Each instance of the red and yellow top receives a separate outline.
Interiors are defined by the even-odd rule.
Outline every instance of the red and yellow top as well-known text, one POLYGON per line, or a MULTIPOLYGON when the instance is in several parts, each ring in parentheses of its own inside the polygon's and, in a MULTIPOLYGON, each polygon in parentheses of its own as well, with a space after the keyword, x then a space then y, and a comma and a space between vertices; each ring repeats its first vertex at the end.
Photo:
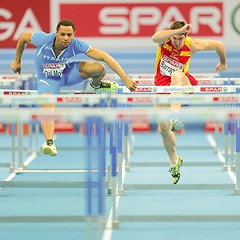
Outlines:
MULTIPOLYGON (((166 43, 161 47, 160 46, 157 50, 156 57, 156 63, 155 67, 156 71, 155 80, 155 85, 169 85, 170 83, 170 77, 172 73, 173 72, 179 70, 183 71, 187 76, 188 77, 189 76, 188 72, 190 61, 191 55, 190 50, 191 38, 187 36, 185 42, 183 46, 180 50, 177 50, 172 44, 171 39, 168 39, 166 43)), ((197 85, 194 81, 195 79, 191 76, 194 82, 190 81, 193 85, 197 85)))

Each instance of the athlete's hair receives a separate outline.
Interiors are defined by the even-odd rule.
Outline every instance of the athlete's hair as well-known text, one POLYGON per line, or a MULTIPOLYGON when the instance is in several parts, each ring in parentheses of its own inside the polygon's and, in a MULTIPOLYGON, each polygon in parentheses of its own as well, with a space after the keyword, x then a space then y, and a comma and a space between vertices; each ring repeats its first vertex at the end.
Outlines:
MULTIPOLYGON (((172 23, 170 27, 170 29, 178 29, 182 28, 185 24, 185 22, 183 21, 176 21, 172 23)), ((182 34, 186 36, 188 34, 182 34)))
POLYGON ((67 19, 64 19, 62 20, 57 24, 56 31, 58 31, 61 25, 62 26, 72 26, 72 27, 75 32, 75 25, 71 20, 67 19))

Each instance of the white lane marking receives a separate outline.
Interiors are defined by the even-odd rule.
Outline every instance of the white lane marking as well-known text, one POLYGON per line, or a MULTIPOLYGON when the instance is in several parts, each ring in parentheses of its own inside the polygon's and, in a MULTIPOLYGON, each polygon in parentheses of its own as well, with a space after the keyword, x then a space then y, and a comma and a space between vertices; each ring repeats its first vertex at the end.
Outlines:
MULTIPOLYGON (((217 144, 214 138, 211 134, 207 134, 207 138, 211 146, 215 147, 216 145, 217 147, 217 144)), ((236 177, 233 171, 232 172, 230 168, 228 168, 227 172, 231 179, 234 184, 236 184, 236 177)), ((220 162, 224 163, 225 161, 225 159, 221 151, 219 150, 218 149, 217 155, 220 162)))

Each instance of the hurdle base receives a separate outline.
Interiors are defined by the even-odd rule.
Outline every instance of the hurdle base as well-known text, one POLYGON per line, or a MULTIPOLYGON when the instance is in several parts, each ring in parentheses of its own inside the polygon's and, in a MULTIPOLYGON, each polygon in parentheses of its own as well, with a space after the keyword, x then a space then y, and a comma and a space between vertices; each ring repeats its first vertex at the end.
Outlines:
POLYGON ((28 169, 26 165, 22 164, 21 166, 18 166, 17 170, 19 170, 19 172, 18 172, 15 170, 16 175, 20 174, 20 170, 21 171, 27 170, 28 169))
POLYGON ((128 172, 130 171, 130 165, 129 164, 125 164, 125 171, 128 172))
POLYGON ((113 222, 112 220, 112 228, 115 229, 119 229, 119 221, 118 220, 114 220, 113 222))
POLYGON ((14 173, 16 168, 15 166, 10 166, 10 170, 9 168, 10 172, 10 173, 14 173))
POLYGON ((122 188, 118 189, 118 196, 124 196, 124 190, 125 189, 122 188))
POLYGON ((240 194, 240 189, 238 188, 234 190, 234 194, 239 196, 240 194))
POLYGON ((224 172, 225 171, 229 171, 230 169, 230 167, 228 165, 224 164, 223 167, 224 172))
POLYGON ((236 169, 236 165, 231 165, 230 168, 231 171, 235 171, 236 169))
POLYGON ((107 190, 107 194, 110 195, 112 194, 112 190, 111 187, 108 187, 107 190))

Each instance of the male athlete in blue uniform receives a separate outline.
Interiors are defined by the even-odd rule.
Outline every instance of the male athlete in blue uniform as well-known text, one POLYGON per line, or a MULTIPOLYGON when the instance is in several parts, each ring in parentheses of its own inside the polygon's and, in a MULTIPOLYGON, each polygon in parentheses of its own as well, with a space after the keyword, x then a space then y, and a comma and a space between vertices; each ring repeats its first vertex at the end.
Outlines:
MULTIPOLYGON (((27 44, 30 43, 36 46, 35 63, 37 74, 37 89, 39 94, 58 94, 62 86, 71 86, 80 83, 89 78, 93 79, 90 84, 93 89, 97 91, 115 90, 117 88, 117 84, 112 81, 104 81, 100 80, 106 75, 106 69, 104 65, 98 62, 90 61, 82 61, 78 58, 80 54, 84 54, 93 59, 96 60, 105 62, 124 82, 128 89, 133 90, 137 87, 135 81, 128 77, 122 68, 115 59, 105 52, 99 49, 91 47, 90 45, 74 37, 75 35, 75 26, 72 21, 65 19, 58 23, 56 30, 56 33, 34 32, 25 32, 21 35, 16 47, 16 55, 11 65, 13 71, 20 74, 22 68, 21 59, 23 52, 27 44)), ((54 128, 54 121, 42 121, 41 126, 46 139, 46 144, 44 145, 42 150, 44 154, 48 154, 51 156, 57 156, 57 148, 53 142, 54 128)))

